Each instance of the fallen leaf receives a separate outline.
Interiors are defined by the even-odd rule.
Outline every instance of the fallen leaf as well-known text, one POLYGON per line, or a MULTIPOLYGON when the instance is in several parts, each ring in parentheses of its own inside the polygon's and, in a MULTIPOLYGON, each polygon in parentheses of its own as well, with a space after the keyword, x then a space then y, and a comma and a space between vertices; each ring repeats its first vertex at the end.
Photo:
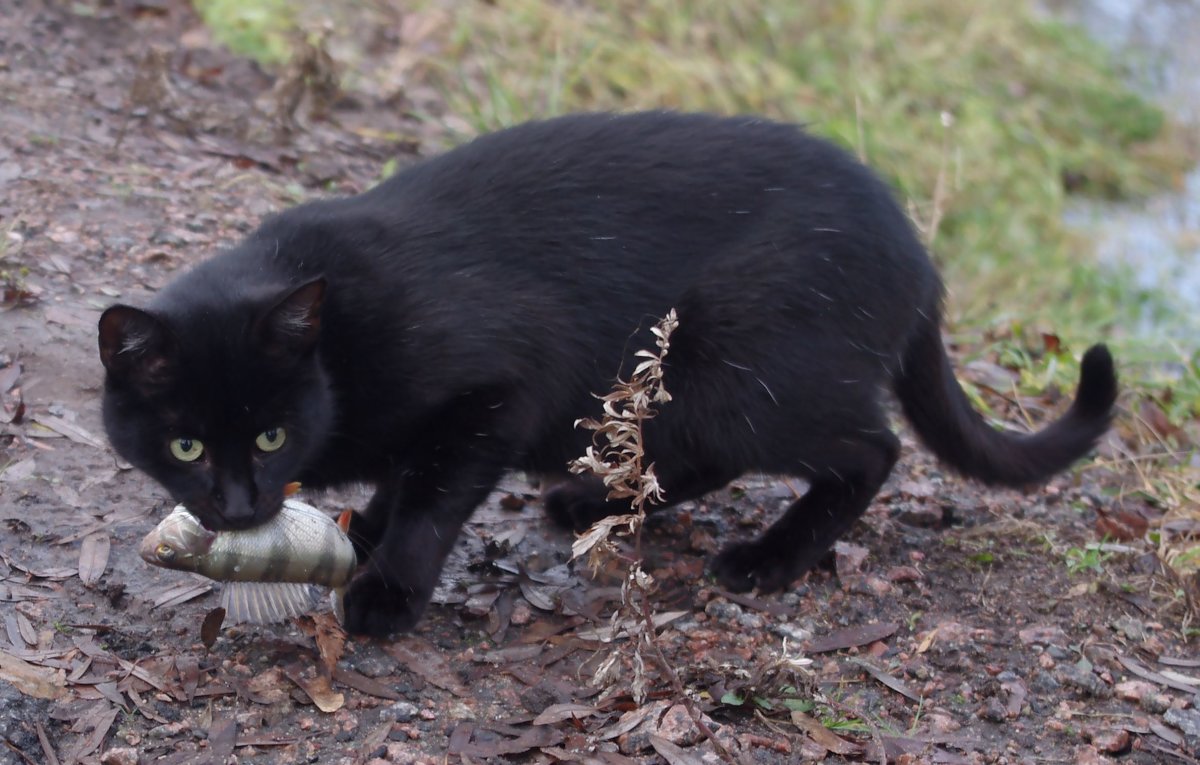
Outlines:
POLYGON ((175 657, 174 663, 180 678, 180 683, 187 701, 191 703, 196 695, 199 682, 200 672, 198 659, 190 654, 183 654, 175 657))
POLYGON ((39 742, 42 747, 46 760, 47 765, 60 765, 60 761, 56 753, 45 732, 44 727, 39 719, 36 723, 36 729, 38 736, 39 742))
POLYGON ((56 415, 38 414, 31 418, 33 422, 65 437, 74 442, 100 449, 105 449, 105 443, 89 432, 76 424, 56 415))
POLYGON ((650 733, 649 740, 655 751, 667 761, 669 765, 706 765, 703 759, 697 754, 691 751, 683 749, 663 738, 650 733))
MULTIPOLYGON (((602 642, 610 642, 616 638, 625 639, 628 628, 642 620, 639 618, 630 618, 619 621, 615 626, 609 625, 577 632, 576 637, 583 640, 598 640, 602 642)), ((652 623, 656 629, 690 614, 690 611, 671 611, 652 614, 652 623)))
POLYGON ((356 672, 339 666, 333 669, 333 680, 367 695, 390 700, 402 700, 401 695, 379 681, 356 672))
POLYGON ((909 688, 904 682, 862 659, 852 659, 851 661, 884 685, 911 700, 921 702, 922 696, 909 688))
POLYGON ((64 670, 36 666, 0 648, 0 678, 8 682, 23 694, 36 698, 52 700, 60 698, 66 693, 66 674, 64 670))
POLYGON ((36 468, 36 463, 34 457, 29 457, 19 461, 10 463, 0 469, 0 481, 9 482, 15 482, 27 479, 34 475, 36 468))
POLYGON ((210 650, 215 643, 218 636, 225 617, 226 612, 224 608, 218 606, 207 613, 204 618, 201 625, 201 640, 203 645, 210 650))
POLYGON ((343 655, 347 634, 344 629, 338 622, 336 616, 330 612, 322 612, 307 617, 302 621, 312 624, 313 636, 318 648, 318 652, 327 676, 332 674, 338 662, 343 655))
POLYGON ((791 715, 792 722, 811 739, 820 746, 832 753, 847 756, 857 756, 863 753, 863 747, 856 743, 839 737, 815 719, 800 711, 792 710, 791 715))
POLYGON ((191 580, 169 585, 163 588, 154 595, 148 596, 152 603, 152 608, 168 607, 178 605, 206 594, 212 590, 212 585, 206 581, 198 579, 191 580))
POLYGON ((16 383, 19 378, 22 371, 22 366, 18 361, 0 369, 0 394, 7 393, 16 383))
POLYGON ((308 678, 297 665, 288 665, 283 667, 284 674, 305 693, 322 712, 329 713, 336 712, 344 706, 345 700, 344 695, 332 689, 330 678, 320 673, 308 678))
POLYGON ((819 637, 814 637, 804 649, 809 653, 821 653, 866 645, 890 637, 900 628, 898 623, 876 623, 851 627, 835 631, 819 637))
POLYGON ((580 719, 597 714, 599 710, 593 706, 571 703, 561 703, 547 707, 532 721, 532 725, 548 725, 570 719, 580 719))
POLYGON ((111 543, 109 535, 105 532, 95 532, 85 537, 81 544, 79 563, 79 577, 83 584, 90 586, 96 583, 106 570, 109 557, 111 543))
POLYGON ((207 737, 210 761, 214 763, 224 763, 229 761, 233 754, 237 738, 237 724, 235 715, 216 716, 216 713, 209 728, 207 737))
POLYGON ((463 684, 446 660, 441 651, 424 639, 413 636, 406 636, 388 644, 384 648, 387 653, 402 663, 411 671, 420 676, 433 685, 463 697, 470 695, 469 691, 463 684))

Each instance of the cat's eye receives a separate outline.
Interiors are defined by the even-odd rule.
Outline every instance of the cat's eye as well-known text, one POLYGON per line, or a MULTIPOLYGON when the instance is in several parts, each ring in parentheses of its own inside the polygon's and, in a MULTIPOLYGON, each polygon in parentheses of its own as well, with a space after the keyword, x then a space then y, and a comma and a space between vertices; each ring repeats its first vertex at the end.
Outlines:
POLYGON ((283 428, 271 428, 261 433, 256 437, 255 444, 262 452, 272 452, 278 450, 284 443, 287 434, 283 428))
POLYGON ((201 441, 188 438, 179 438, 171 441, 169 447, 171 454, 177 459, 183 462, 193 462, 200 458, 204 451, 204 447, 201 441))

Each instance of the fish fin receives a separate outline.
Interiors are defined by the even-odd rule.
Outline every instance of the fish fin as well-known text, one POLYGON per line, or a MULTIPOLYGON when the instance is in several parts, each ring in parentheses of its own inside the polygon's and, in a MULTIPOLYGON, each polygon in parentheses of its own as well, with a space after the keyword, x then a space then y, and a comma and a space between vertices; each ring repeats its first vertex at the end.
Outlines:
POLYGON ((314 586, 298 583, 227 582, 222 589, 221 604, 226 610, 227 623, 244 623, 261 624, 278 623, 312 610, 316 601, 314 586))
POLYGON ((341 587, 331 589, 329 598, 332 611, 339 625, 345 626, 344 595, 347 589, 346 585, 341 587))
POLYGON ((297 481, 293 481, 284 485, 283 490, 283 497, 290 497, 299 492, 301 488, 301 483, 297 481))
POLYGON ((349 531, 353 510, 343 510, 339 515, 336 522, 343 534, 347 534, 349 531))

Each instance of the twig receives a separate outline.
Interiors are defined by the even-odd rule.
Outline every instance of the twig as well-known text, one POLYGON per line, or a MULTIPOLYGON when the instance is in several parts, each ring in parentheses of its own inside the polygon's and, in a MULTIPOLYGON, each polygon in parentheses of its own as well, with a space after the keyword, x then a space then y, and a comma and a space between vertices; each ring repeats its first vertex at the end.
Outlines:
MULTIPOLYGON (((646 641, 654 651, 657 662, 697 728, 713 745, 714 749, 723 760, 731 765, 739 765, 739 761, 731 754, 717 738, 715 734, 703 720, 701 713, 687 693, 680 679, 669 662, 658 643, 647 593, 643 591, 641 599, 641 613, 648 636, 646 641)), ((640 527, 637 533, 640 534, 640 527)))

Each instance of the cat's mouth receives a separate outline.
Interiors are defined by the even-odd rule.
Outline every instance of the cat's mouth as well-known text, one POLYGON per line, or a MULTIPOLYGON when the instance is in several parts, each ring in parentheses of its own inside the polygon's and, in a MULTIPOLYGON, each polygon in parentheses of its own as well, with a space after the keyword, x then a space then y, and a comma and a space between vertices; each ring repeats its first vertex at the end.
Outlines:
POLYGON ((254 504, 246 502, 220 504, 210 498, 200 503, 184 503, 193 514, 198 518, 205 529, 215 532, 242 531, 260 526, 268 522, 277 515, 282 506, 284 495, 282 490, 269 497, 261 495, 254 504))

